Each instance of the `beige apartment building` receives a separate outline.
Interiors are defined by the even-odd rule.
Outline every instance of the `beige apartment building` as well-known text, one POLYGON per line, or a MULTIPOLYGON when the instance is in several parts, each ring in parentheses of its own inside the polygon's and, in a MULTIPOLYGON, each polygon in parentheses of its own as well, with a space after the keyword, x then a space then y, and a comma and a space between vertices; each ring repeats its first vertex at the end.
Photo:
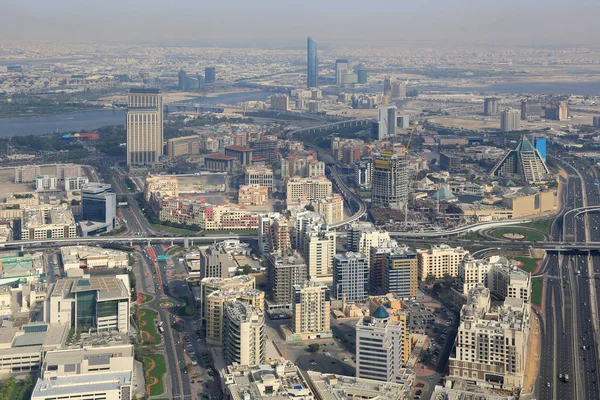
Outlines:
POLYGON ((193 136, 186 136, 167 140, 167 155, 169 159, 172 159, 184 155, 195 154, 199 154, 200 150, 200 140, 199 136, 191 135, 193 136))
POLYGON ((389 232, 377 229, 371 222, 356 222, 351 225, 348 234, 348 246, 350 251, 363 254, 369 261, 371 263, 370 259, 371 249, 374 247, 378 247, 391 239, 389 232))
POLYGON ((290 227, 290 222, 286 217, 279 213, 259 214, 258 233, 258 239, 259 249, 262 254, 278 251, 287 248, 291 248, 290 227))
POLYGON ((441 279, 447 274, 453 277, 458 277, 458 266, 465 256, 469 255, 469 251, 459 247, 453 248, 445 244, 435 245, 428 249, 417 249, 418 265, 418 275, 421 281, 425 281, 430 275, 437 279, 441 279))
POLYGON ((117 345, 113 346, 92 347, 64 350, 55 350, 47 353, 41 370, 41 376, 37 381, 31 397, 32 400, 79 399, 84 400, 98 399, 109 400, 130 400, 134 398, 133 392, 134 370, 134 350, 133 345, 117 345))
POLYGON ((225 307, 224 324, 224 354, 227 364, 255 365, 261 364, 265 361, 266 349, 266 331, 263 311, 243 302, 236 301, 228 303, 225 307))
POLYGON ((160 89, 147 89, 137 88, 135 89, 130 89, 128 97, 128 107, 126 120, 127 132, 127 161, 128 165, 153 165, 158 163, 160 158, 163 154, 163 99, 160 89))
POLYGON ((292 307, 292 331, 294 335, 289 336, 286 340, 306 340, 330 337, 332 336, 330 322, 330 292, 327 286, 311 281, 301 285, 294 285, 294 301, 292 307))
POLYGON ((322 232, 318 227, 309 232, 306 236, 304 242, 304 258, 307 264, 309 277, 312 279, 328 277, 332 276, 333 268, 333 259, 336 253, 336 232, 322 232))
POLYGON ((178 180, 176 176, 160 175, 150 175, 146 177, 146 185, 144 193, 146 200, 149 200, 153 192, 159 192, 161 197, 169 197, 176 198, 179 196, 178 185, 178 180))
POLYGON ((271 191, 273 190, 274 184, 273 170, 269 167, 257 165, 255 166, 247 166, 245 172, 245 185, 255 185, 266 186, 271 191))
POLYGON ((241 206, 259 206, 267 204, 268 198, 269 188, 266 186, 261 186, 257 184, 252 184, 248 185, 240 185, 238 192, 238 204, 241 206))
POLYGON ((204 323, 207 317, 207 299, 210 294, 217 291, 226 292, 241 292, 247 289, 255 289, 256 285, 254 276, 241 275, 229 278, 209 277, 202 279, 200 285, 200 302, 199 307, 201 311, 201 322, 204 323))
POLYGON ((293 177, 288 180, 287 185, 287 196, 286 198, 288 205, 295 203, 303 204, 305 205, 310 203, 310 202, 331 197, 332 193, 332 183, 325 176, 320 177, 306 178, 293 177))
POLYGON ((315 205, 315 211, 320 214, 323 215, 327 224, 334 224, 340 222, 344 220, 344 198, 339 195, 334 196, 323 199, 319 200, 318 199, 315 205))
POLYGON ((50 239, 73 238, 78 236, 77 231, 77 226, 72 211, 68 205, 64 204, 59 206, 41 206, 34 208, 28 208, 23 211, 21 222, 21 240, 37 240, 50 239))

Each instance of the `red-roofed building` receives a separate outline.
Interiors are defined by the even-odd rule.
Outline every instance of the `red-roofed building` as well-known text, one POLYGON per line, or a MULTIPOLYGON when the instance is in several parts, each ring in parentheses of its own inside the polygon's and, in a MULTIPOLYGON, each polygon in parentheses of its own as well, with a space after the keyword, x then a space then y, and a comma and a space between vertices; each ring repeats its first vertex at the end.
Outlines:
POLYGON ((212 170, 230 172, 233 170, 235 159, 234 157, 222 154, 216 153, 217 154, 212 154, 205 156, 204 160, 204 164, 206 168, 212 170))
POLYGON ((242 166, 250 165, 252 161, 253 150, 249 148, 241 146, 234 145, 229 146, 225 147, 225 155, 235 157, 239 162, 242 166))

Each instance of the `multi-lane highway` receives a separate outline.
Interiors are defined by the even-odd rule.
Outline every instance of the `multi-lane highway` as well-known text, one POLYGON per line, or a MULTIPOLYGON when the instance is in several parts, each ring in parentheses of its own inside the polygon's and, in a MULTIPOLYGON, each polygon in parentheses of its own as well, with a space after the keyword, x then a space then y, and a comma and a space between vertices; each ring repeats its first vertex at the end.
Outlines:
MULTIPOLYGON (((576 254, 549 254, 542 272, 546 273, 542 333, 542 346, 539 378, 537 382, 537 392, 542 399, 570 399, 583 400, 600 398, 597 377, 597 347, 594 341, 594 325, 598 321, 592 313, 592 299, 596 300, 590 289, 590 280, 595 281, 588 271, 593 269, 589 263, 594 263, 594 259, 600 257, 586 252, 576 254)), ((593 171, 584 170, 582 174, 572 164, 560 163, 568 174, 563 201, 564 211, 587 206, 600 205, 600 201, 593 171)), ((599 220, 586 214, 567 213, 558 218, 551 231, 551 240, 559 242, 563 241, 582 242, 600 240, 599 220)))

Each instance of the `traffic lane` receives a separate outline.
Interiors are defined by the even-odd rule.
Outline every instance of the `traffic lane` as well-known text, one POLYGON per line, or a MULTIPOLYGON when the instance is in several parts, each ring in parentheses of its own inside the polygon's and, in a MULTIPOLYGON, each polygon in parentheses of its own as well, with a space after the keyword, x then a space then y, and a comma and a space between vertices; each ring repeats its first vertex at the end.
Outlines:
MULTIPOLYGON (((579 355, 582 359, 581 363, 582 367, 579 372, 584 386, 584 392, 587 398, 592 398, 597 387, 596 373, 591 372, 596 370, 596 361, 592 321, 591 323, 590 292, 585 273, 582 273, 575 278, 579 290, 576 292, 578 308, 579 348, 579 355)), ((587 265, 583 265, 583 271, 587 271, 587 265)))

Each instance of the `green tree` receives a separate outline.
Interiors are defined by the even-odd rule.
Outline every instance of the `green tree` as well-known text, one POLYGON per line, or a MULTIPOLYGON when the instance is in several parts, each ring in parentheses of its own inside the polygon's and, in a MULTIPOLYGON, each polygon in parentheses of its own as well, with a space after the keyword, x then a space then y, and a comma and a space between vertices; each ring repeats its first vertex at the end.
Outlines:
POLYGON ((311 343, 308 347, 308 349, 311 353, 315 353, 318 352, 319 348, 320 348, 319 344, 315 343, 311 343))
POLYGON ((315 210, 314 206, 311 204, 305 206, 305 210, 314 212, 315 210))

